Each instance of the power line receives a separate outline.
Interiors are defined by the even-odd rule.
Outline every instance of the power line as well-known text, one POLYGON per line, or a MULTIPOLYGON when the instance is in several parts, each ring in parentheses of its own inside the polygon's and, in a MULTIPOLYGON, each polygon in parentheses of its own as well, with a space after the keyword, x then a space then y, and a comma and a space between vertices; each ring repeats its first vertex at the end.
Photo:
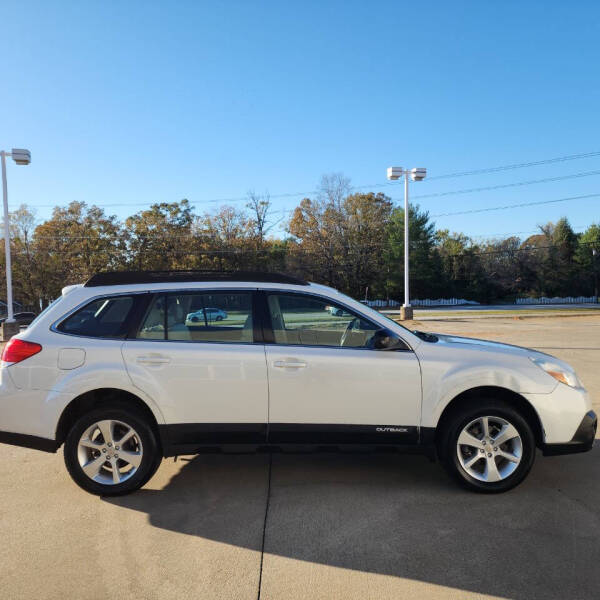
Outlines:
POLYGON ((431 218, 435 218, 460 215, 470 214, 517 208, 540 205, 593 198, 599 197, 600 193, 591 194, 562 198, 558 199, 532 202, 521 203, 501 206, 475 209, 430 215, 431 218))
MULTIPOLYGON (((505 249, 478 252, 466 253, 465 252, 446 255, 452 257, 463 256, 467 257, 489 255, 523 252, 528 252, 551 249, 556 249, 560 247, 556 245, 551 245, 547 246, 535 246, 523 248, 505 249)), ((593 245, 597 246, 599 244, 594 241, 582 242, 584 241, 578 241, 578 245, 593 245)))
MULTIPOLYGON (((595 194, 582 195, 550 200, 530 202, 521 203, 484 208, 466 210, 464 211, 449 212, 429 215, 430 218, 436 218, 485 212, 489 212, 499 210, 505 210, 513 208, 518 208, 531 206, 548 204, 592 198, 600 196, 600 193, 593 193, 595 194)), ((279 213, 294 212, 291 210, 282 210, 280 211, 273 211, 273 213, 277 212, 279 213)), ((517 233, 526 233, 524 232, 514 232, 517 233)))
MULTIPOLYGON (((449 173, 431 176, 423 181, 430 181, 476 175, 489 174, 517 169, 600 156, 600 151, 569 155, 535 161, 503 165, 475 170, 449 173)), ((189 202, 193 206, 198 204, 225 203, 249 201, 247 196, 225 198, 216 198, 189 202)), ((310 191, 273 194, 266 194, 271 199, 291 198, 301 196, 309 196, 319 192, 314 189, 310 191)), ((153 201, 150 202, 116 203, 97 205, 102 208, 110 208, 128 206, 148 206, 161 203, 153 201)), ((397 187, 399 183, 381 183, 365 184, 357 186, 352 186, 351 190, 356 190, 378 188, 397 187)), ((31 205, 32 208, 54 208, 56 204, 46 204, 44 205, 31 205)), ((475 189, 471 191, 482 191, 486 189, 498 189, 494 186, 489 188, 475 189)), ((467 193, 462 191, 436 194, 434 195, 443 195, 453 193, 467 193)), ((583 174, 576 174, 571 177, 587 176, 583 174)), ((542 179, 531 183, 542 183, 542 179)), ((558 180, 552 178, 547 181, 558 180)), ((597 174, 595 171, 588 174, 597 174)), ((513 185, 526 185, 525 184, 511 184, 513 185)))
MULTIPOLYGON (((449 173, 440 175, 428 176, 423 182, 476 175, 489 174, 511 170, 555 163, 600 156, 600 151, 577 154, 521 163, 516 163, 467 171, 449 173)), ((387 182, 385 183, 368 184, 359 186, 352 186, 353 189, 376 188, 402 185, 399 183, 393 183, 387 182)))
MULTIPOLYGON (((475 235, 467 236, 472 239, 489 240, 495 238, 506 238, 512 236, 526 234, 531 234, 540 232, 539 227, 538 229, 522 231, 505 232, 495 233, 491 233, 475 235)), ((577 234, 576 230, 580 230, 586 229, 590 225, 573 225, 572 228, 577 234)), ((582 233, 581 231, 577 233, 582 233)))
POLYGON ((437 197, 459 194, 463 194, 500 189, 505 188, 516 187, 549 182, 553 182, 596 175, 600 175, 600 170, 591 171, 562 176, 532 180, 481 187, 456 190, 444 192, 440 192, 420 195, 413 195, 412 198, 415 199, 437 197))
POLYGON ((600 155, 600 151, 593 152, 571 155, 569 155, 536 161, 512 164, 475 170, 459 172, 429 177, 429 181, 433 180, 451 178, 491 173, 542 165, 593 157, 600 155))

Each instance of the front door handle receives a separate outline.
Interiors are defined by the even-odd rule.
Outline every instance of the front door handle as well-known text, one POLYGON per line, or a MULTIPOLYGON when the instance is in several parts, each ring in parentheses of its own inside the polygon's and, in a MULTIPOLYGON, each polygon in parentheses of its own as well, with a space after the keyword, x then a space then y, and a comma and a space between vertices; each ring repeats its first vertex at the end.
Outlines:
POLYGON ((142 356, 138 356, 135 361, 140 364, 151 365, 155 365, 168 364, 172 360, 168 357, 159 355, 146 355, 142 356))
POLYGON ((297 360, 278 360, 273 362, 273 366, 279 368, 304 368, 307 366, 307 362, 297 360))

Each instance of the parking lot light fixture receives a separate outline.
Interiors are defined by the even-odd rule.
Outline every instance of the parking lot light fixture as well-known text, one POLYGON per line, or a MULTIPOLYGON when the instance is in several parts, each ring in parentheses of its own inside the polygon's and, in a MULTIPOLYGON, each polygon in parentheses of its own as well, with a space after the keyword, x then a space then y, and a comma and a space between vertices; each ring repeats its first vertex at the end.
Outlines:
POLYGON ((425 179, 426 175, 426 168, 421 167, 404 170, 402 167, 389 167, 387 170, 387 176, 388 180, 400 180, 404 175, 404 273, 404 290, 405 294, 404 303, 401 309, 401 320, 411 320, 413 317, 413 311, 410 303, 409 280, 409 200, 409 176, 414 181, 421 181, 425 179))
POLYGON ((5 341, 18 332, 15 321, 13 311, 12 276, 11 256, 10 247, 10 225, 8 207, 7 178, 6 173, 6 158, 11 156, 17 165, 28 165, 31 161, 31 154, 29 150, 23 149, 13 149, 9 152, 5 151, 0 151, 0 157, 2 169, 3 202, 4 214, 4 231, 5 253, 6 278, 7 288, 7 317, 2 326, 2 336, 5 341))

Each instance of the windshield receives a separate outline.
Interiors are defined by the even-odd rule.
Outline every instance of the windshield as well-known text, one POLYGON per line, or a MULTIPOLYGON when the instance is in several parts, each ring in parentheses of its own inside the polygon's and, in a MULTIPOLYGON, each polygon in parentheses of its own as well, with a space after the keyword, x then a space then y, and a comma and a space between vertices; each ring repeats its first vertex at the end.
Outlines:
MULTIPOLYGON (((374 309, 367 305, 360 302, 361 306, 364 313, 369 314, 369 313, 373 316, 383 317, 383 318, 397 326, 402 327, 403 329, 412 333, 412 331, 406 327, 405 327, 398 322, 389 317, 381 312, 374 309)), ((340 296, 351 299, 348 295, 340 294, 340 296)))

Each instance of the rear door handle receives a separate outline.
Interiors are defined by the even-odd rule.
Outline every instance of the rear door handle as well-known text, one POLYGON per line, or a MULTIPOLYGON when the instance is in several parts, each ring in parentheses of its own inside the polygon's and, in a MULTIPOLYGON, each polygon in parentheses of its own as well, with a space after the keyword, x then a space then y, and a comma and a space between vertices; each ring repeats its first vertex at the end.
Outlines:
POLYGON ((138 356, 135 361, 140 364, 152 365, 156 365, 167 364, 172 360, 168 357, 157 355, 149 355, 145 356, 138 356))
POLYGON ((273 363, 274 367, 281 368, 305 368, 307 365, 307 363, 303 361, 293 360, 278 360, 273 363))

